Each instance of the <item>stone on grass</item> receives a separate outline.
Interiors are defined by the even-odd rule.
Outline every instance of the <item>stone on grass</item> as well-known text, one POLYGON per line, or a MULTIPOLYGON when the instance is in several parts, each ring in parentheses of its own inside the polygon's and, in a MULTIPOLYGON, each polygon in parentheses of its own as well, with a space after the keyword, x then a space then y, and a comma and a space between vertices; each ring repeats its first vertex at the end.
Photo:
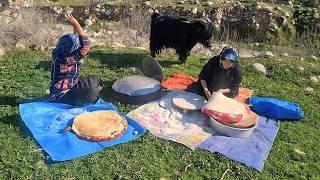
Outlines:
POLYGON ((304 68, 300 66, 300 67, 297 68, 301 71, 304 71, 304 68))
POLYGON ((266 52, 262 52, 259 56, 264 58, 273 57, 274 57, 274 54, 270 51, 264 51, 266 52))
POLYGON ((144 1, 144 5, 149 6, 151 5, 150 1, 146 1, 145 3, 144 1))
POLYGON ((5 54, 5 50, 1 48, 0 49, 0 56, 6 55, 5 54))
POLYGON ((117 48, 118 47, 122 48, 126 47, 126 46, 120 43, 118 43, 114 42, 114 44, 113 42, 111 46, 117 48))
POLYGON ((132 72, 136 72, 137 70, 137 68, 135 67, 131 67, 129 68, 132 72))
POLYGON ((259 63, 254 63, 253 66, 255 69, 256 70, 259 72, 260 72, 265 75, 267 74, 267 72, 265 66, 259 63))
POLYGON ((288 53, 283 53, 282 56, 284 56, 288 57, 289 56, 288 53))
POLYGON ((16 48, 22 49, 26 48, 22 43, 18 43, 17 45, 16 43, 16 48))
POLYGON ((192 14, 197 14, 198 10, 199 9, 195 8, 192 10, 192 14))
POLYGON ((133 47, 139 50, 142 50, 147 51, 148 49, 144 47, 133 47))
POLYGON ((84 23, 86 26, 91 26, 93 24, 92 20, 88 19, 86 19, 84 23))
POLYGON ((208 0, 207 5, 210 6, 214 5, 214 3, 210 1, 209 2, 208 0))
POLYGON ((9 16, 11 13, 11 11, 9 10, 5 10, 1 13, 5 16, 9 16))
POLYGON ((305 91, 309 92, 313 92, 314 90, 314 89, 310 87, 306 87, 308 88, 305 88, 305 91))
POLYGON ((318 83, 319 81, 318 77, 315 76, 311 76, 310 79, 312 82, 318 83))
POLYGON ((306 153, 300 150, 295 148, 295 150, 294 151, 299 154, 301 155, 305 155, 306 153))
POLYGON ((313 55, 312 55, 309 57, 313 60, 317 60, 317 57, 313 55))

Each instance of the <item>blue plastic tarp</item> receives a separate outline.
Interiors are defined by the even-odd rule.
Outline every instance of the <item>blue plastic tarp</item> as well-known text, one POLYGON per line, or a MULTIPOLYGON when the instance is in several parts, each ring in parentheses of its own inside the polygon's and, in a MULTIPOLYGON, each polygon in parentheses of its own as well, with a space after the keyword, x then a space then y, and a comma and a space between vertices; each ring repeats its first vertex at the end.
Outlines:
POLYGON ((75 107, 63 104, 50 103, 46 102, 37 102, 24 104, 20 104, 19 108, 21 119, 21 125, 30 132, 34 138, 40 145, 45 152, 49 154, 50 158, 54 161, 63 161, 72 159, 94 153, 108 147, 118 144, 128 142, 141 136, 145 131, 145 129, 137 123, 128 117, 123 115, 128 121, 128 128, 125 133, 121 137, 114 140, 103 142, 92 142, 80 139, 73 133, 69 131, 64 132, 64 128, 71 125, 75 116, 86 112, 90 112, 100 110, 114 110, 119 112, 117 108, 111 103, 107 103, 100 99, 96 104, 92 104, 81 107, 75 107))

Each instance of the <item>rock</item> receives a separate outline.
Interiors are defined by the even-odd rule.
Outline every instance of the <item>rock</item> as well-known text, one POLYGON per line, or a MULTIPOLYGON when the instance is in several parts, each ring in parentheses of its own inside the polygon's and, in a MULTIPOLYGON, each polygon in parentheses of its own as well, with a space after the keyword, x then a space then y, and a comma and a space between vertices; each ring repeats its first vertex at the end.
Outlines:
POLYGON ((6 55, 5 54, 5 50, 1 48, 0 49, 0 56, 6 55))
POLYGON ((97 8, 101 8, 101 5, 99 4, 96 5, 97 8))
POLYGON ((255 69, 256 70, 259 72, 260 72, 265 75, 267 74, 267 72, 265 66, 259 63, 254 63, 253 66, 255 69))
POLYGON ((236 22, 240 19, 236 18, 232 18, 231 20, 230 18, 230 22, 236 22))
POLYGON ((304 71, 304 68, 300 66, 299 68, 298 66, 298 70, 303 71, 304 71))
POLYGON ((148 51, 148 49, 144 47, 133 47, 139 50, 148 51))
POLYGON ((291 16, 289 12, 285 12, 285 15, 283 15, 287 18, 289 18, 291 16))
POLYGON ((112 31, 107 31, 106 34, 108 35, 112 35, 112 31))
POLYGON ((306 155, 306 153, 300 150, 295 148, 294 151, 297 153, 301 155, 306 155))
POLYGON ((143 5, 147 6, 151 6, 151 3, 148 1, 147 1, 143 3, 145 4, 143 5))
POLYGON ((215 5, 214 4, 214 3, 210 1, 209 0, 206 4, 209 6, 215 5))
POLYGON ((43 45, 41 45, 37 47, 37 50, 44 51, 47 49, 49 48, 47 48, 43 45))
POLYGON ((2 15, 6 16, 10 16, 11 12, 10 10, 4 10, 2 13, 2 15))
POLYGON ((299 59, 302 61, 304 61, 304 58, 302 57, 299 59))
POLYGON ((199 9, 196 8, 192 9, 192 14, 197 14, 198 10, 199 9))
POLYGON ((8 24, 13 20, 9 17, 5 17, 3 21, 4 21, 4 24, 8 24))
POLYGON ((274 54, 270 51, 265 51, 267 52, 262 52, 259 56, 264 58, 273 57, 274 57, 274 54))
POLYGON ((293 2, 292 1, 288 1, 288 5, 291 6, 293 6, 293 2))
POLYGON ((57 7, 53 7, 54 12, 58 14, 61 14, 62 13, 62 9, 57 7))
POLYGON ((65 7, 64 9, 64 13, 68 14, 68 15, 72 14, 73 10, 73 8, 69 7, 65 7))
POLYGON ((255 7, 257 8, 255 9, 260 10, 261 8, 261 6, 259 5, 255 7))
POLYGON ((317 60, 317 57, 313 55, 312 55, 309 57, 313 60, 317 60))
POLYGON ((270 23, 268 26, 270 31, 275 31, 277 29, 277 25, 274 23, 270 23))
POLYGON ((129 68, 132 72, 136 72, 137 68, 135 67, 131 67, 129 68))
POLYGON ((291 71, 289 69, 285 69, 286 73, 287 72, 291 71))
POLYGON ((184 4, 184 1, 179 1, 178 4, 184 4))
POLYGON ((84 23, 85 25, 89 27, 90 26, 93 24, 92 20, 88 19, 86 19, 84 23))
POLYGON ((20 15, 18 13, 14 13, 10 16, 13 18, 16 18, 20 15))
POLYGON ((259 43, 254 43, 254 46, 259 46, 261 44, 259 43))
POLYGON ((319 79, 315 76, 311 76, 310 79, 312 82, 318 83, 319 81, 319 79))
POLYGON ((136 135, 140 132, 137 131, 133 131, 133 134, 136 135))
POLYGON ((115 48, 119 47, 122 48, 127 47, 125 45, 118 43, 114 42, 114 44, 113 42, 111 46, 115 48))
POLYGON ((282 56, 288 57, 289 56, 288 53, 283 53, 282 56))
POLYGON ((113 10, 109 9, 107 10, 106 10, 104 14, 108 16, 111 15, 112 11, 113 10))
POLYGON ((309 92, 313 92, 314 90, 314 89, 310 87, 306 87, 308 88, 305 88, 305 91, 309 92))
POLYGON ((24 49, 25 47, 22 43, 18 43, 14 46, 17 48, 24 49))

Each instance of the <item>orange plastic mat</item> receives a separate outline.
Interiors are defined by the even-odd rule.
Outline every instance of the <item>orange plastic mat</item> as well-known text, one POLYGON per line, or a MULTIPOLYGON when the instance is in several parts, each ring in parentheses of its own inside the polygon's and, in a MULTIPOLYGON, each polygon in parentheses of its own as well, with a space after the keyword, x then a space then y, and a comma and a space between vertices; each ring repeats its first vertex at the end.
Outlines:
POLYGON ((186 90, 189 85, 197 81, 197 78, 195 78, 191 76, 180 73, 176 73, 161 83, 161 85, 165 88, 169 90, 177 89, 186 90))

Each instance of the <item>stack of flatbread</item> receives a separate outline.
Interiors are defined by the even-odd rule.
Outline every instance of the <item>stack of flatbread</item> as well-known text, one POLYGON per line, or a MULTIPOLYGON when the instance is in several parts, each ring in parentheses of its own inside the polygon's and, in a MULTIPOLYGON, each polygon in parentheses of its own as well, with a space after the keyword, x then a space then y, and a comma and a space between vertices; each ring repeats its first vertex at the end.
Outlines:
POLYGON ((241 103, 236 100, 229 98, 225 96, 221 93, 214 93, 209 99, 207 104, 203 107, 202 112, 213 118, 219 122, 223 124, 231 127, 242 128, 247 128, 252 126, 256 124, 258 119, 258 116, 253 112, 250 109, 247 105, 241 103))
POLYGON ((126 119, 120 115, 115 111, 111 110, 104 110, 100 111, 96 111, 83 114, 76 116, 72 125, 72 131, 80 138, 92 141, 106 141, 114 139, 119 137, 124 133, 128 126, 128 123, 126 119))

